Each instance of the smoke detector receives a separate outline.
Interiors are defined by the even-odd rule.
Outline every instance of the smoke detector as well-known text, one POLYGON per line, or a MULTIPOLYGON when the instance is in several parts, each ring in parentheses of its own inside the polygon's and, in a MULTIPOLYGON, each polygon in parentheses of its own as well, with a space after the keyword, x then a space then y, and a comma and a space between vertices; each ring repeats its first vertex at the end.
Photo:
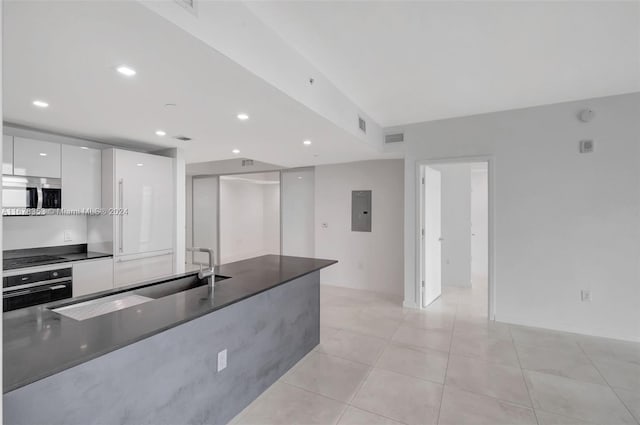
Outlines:
POLYGON ((593 110, 589 109, 584 109, 579 112, 578 117, 582 122, 589 122, 595 117, 595 113, 593 110))

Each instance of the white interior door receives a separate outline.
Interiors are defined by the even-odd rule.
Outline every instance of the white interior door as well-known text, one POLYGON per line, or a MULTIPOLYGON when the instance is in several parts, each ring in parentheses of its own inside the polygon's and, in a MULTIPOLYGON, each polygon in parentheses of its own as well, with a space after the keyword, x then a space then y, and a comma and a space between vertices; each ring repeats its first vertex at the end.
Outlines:
POLYGON ((423 235, 422 239, 423 247, 423 258, 422 277, 424 284, 422 295, 422 300, 423 306, 429 305, 441 295, 442 288, 441 273, 441 172, 425 165, 423 168, 423 204, 422 213, 423 235))

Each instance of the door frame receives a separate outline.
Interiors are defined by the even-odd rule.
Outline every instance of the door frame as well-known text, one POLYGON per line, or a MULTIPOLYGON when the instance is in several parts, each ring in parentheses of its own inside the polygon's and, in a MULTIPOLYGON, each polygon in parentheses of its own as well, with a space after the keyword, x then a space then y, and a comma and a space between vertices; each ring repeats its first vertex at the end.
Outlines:
POLYGON ((493 155, 478 155, 476 156, 442 157, 425 159, 416 161, 415 170, 415 194, 416 198, 415 215, 415 250, 416 254, 415 273, 415 290, 417 304, 420 309, 424 309, 422 302, 422 284, 423 250, 421 232, 424 197, 422 187, 422 167, 452 163, 487 162, 488 186, 488 299, 488 320, 495 320, 496 310, 496 304, 495 291, 496 287, 495 274, 495 224, 494 220, 495 212, 495 159, 493 155))
MULTIPOLYGON (((440 205, 442 205, 442 179, 441 181, 442 172, 433 168, 430 165, 424 164, 419 168, 420 176, 420 193, 421 199, 419 208, 420 210, 419 223, 420 254, 420 263, 418 280, 420 285, 420 295, 419 304, 421 309, 425 309, 429 305, 437 300, 442 294, 442 268, 440 264, 440 294, 427 305, 423 302, 426 289, 426 283, 427 279, 426 272, 426 255, 425 251, 427 240, 427 222, 426 218, 427 214, 425 193, 427 181, 427 168, 430 168, 439 175, 440 191, 440 205)), ((442 216, 440 213, 440 234, 439 238, 440 246, 440 254, 442 254, 442 216)))

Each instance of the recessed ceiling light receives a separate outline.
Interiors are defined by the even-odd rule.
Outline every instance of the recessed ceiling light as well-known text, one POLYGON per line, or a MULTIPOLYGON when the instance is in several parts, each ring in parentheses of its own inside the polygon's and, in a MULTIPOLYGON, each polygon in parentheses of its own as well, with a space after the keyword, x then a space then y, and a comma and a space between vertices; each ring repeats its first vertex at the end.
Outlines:
POLYGON ((298 177, 296 178, 300 180, 304 178, 302 176, 298 176, 298 177))
POLYGON ((239 113, 237 116, 238 119, 244 121, 249 119, 249 115, 245 113, 239 113))
POLYGON ((41 108, 46 108, 50 105, 46 102, 41 100, 35 100, 31 103, 33 103, 33 105, 41 108))
POLYGON ((140 167, 144 165, 143 163, 137 163, 136 165, 140 167))
POLYGON ((239 154, 240 152, 240 150, 238 149, 233 149, 232 152, 234 154, 239 154))
POLYGON ((308 145, 307 146, 312 144, 313 143, 309 140, 304 140, 303 143, 304 145, 308 145))
POLYGON ((39 153, 39 155, 45 157, 43 156, 47 156, 47 153, 39 153))
POLYGON ((79 147, 84 150, 88 150, 90 148, 86 147, 82 146, 83 147, 79 147))
POLYGON ((162 130, 158 130, 154 133, 158 136, 162 136, 161 137, 166 135, 166 132, 162 130))
POLYGON ((128 66, 122 65, 115 69, 120 73, 128 77, 132 77, 132 76, 136 75, 136 71, 128 66))

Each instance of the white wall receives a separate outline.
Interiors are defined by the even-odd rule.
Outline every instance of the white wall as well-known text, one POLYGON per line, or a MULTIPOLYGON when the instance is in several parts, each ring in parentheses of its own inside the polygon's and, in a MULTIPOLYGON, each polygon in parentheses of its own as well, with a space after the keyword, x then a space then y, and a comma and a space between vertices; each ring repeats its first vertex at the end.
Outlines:
MULTIPOLYGON (((220 257, 218 239, 218 182, 219 178, 216 176, 202 176, 190 179, 191 183, 193 204, 189 204, 188 211, 188 215, 191 216, 190 222, 193 227, 190 231, 189 240, 189 247, 199 247, 210 248, 214 250, 215 258, 216 263, 220 261, 220 257)), ((189 262, 208 264, 208 254, 200 252, 190 252, 186 257, 189 262)))
POLYGON ((4 217, 2 224, 3 232, 2 237, 4 250, 22 249, 52 246, 83 244, 87 243, 87 220, 86 216, 20 216, 4 217), (65 241, 64 235, 66 231, 72 239, 69 241, 65 241))
POLYGON ((316 228, 315 245, 316 257, 339 260, 338 263, 322 271, 321 278, 322 283, 376 291, 401 296, 403 287, 403 160, 376 160, 334 165, 317 166, 315 170, 315 197, 316 213, 315 218, 316 228), (372 190, 372 232, 351 232, 351 194, 352 190, 372 190))
POLYGON ((454 164, 431 165, 435 169, 441 171, 442 221, 442 286, 471 287, 471 169, 468 163, 454 164))
POLYGON ((220 260, 222 264, 262 255, 280 253, 279 226, 279 184, 259 184, 246 180, 220 178, 220 224, 219 228, 220 246, 220 260), (266 229, 268 223, 270 229, 266 229))
POLYGON ((471 244, 471 279, 473 287, 478 283, 486 283, 488 276, 488 173, 487 164, 471 164, 471 229, 472 233, 471 244))
POLYGON ((263 227, 264 231, 263 236, 263 249, 264 253, 273 254, 280 254, 280 184, 270 184, 268 185, 262 185, 263 197, 263 227))
POLYGON ((507 322, 640 341, 640 190, 640 93, 624 95, 410 125, 405 127, 405 305, 416 306, 415 274, 416 254, 416 160, 490 154, 493 159, 491 174, 494 195, 495 291, 496 320, 507 322), (578 154, 578 142, 586 138, 595 140, 595 153, 578 154), (584 123, 575 118, 582 108, 592 108, 597 115, 592 122, 584 123), (591 289, 593 301, 587 304, 580 301, 580 289, 591 289))
POLYGON ((282 200, 281 204, 282 224, 282 251, 283 255, 314 257, 315 253, 315 200, 314 168, 309 168, 286 170, 281 173, 281 192, 282 200))

